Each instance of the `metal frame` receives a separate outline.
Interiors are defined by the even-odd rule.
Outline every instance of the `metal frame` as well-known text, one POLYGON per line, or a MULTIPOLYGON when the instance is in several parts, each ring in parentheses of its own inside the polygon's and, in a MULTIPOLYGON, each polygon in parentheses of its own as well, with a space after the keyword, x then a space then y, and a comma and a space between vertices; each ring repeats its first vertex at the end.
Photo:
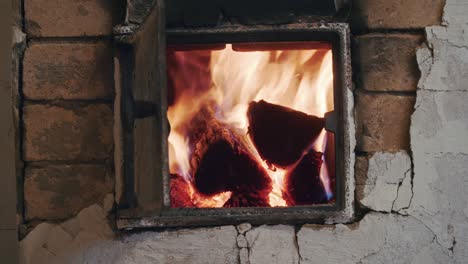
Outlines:
MULTIPOLYGON (((185 226, 204 226, 209 225, 232 224, 243 222, 249 222, 253 224, 297 224, 301 223, 346 222, 353 218, 354 184, 353 174, 354 154, 354 122, 352 117, 353 99, 349 96, 351 92, 351 67, 349 33, 349 26, 344 23, 312 23, 308 24, 294 24, 275 26, 237 26, 210 28, 186 29, 169 29, 166 36, 168 45, 175 44, 205 44, 251 42, 311 41, 326 41, 332 43, 334 80, 334 113, 327 116, 327 128, 335 130, 336 180, 336 202, 332 205, 322 205, 266 208, 170 208, 169 171, 163 171, 163 207, 159 214, 150 217, 118 219, 117 224, 119 228, 166 227, 185 226)), ((168 156, 168 149, 161 149, 161 155, 168 156)), ((166 87, 164 84, 163 90, 162 94, 167 94, 166 87)), ((163 123, 167 120, 158 120, 163 123)))

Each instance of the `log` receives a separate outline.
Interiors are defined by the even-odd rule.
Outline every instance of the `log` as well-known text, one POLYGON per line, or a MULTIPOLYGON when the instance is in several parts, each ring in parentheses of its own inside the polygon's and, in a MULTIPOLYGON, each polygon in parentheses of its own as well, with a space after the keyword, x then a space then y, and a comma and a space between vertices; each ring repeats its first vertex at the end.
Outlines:
POLYGON ((180 176, 176 174, 171 174, 170 177, 170 193, 171 207, 176 208, 195 207, 195 206, 191 200, 190 195, 190 189, 189 185, 185 179, 184 179, 180 176))
POLYGON ((324 118, 308 115, 302 112, 286 107, 269 103, 262 100, 258 102, 250 102, 247 114, 249 123, 249 136, 256 147, 262 159, 268 163, 283 168, 287 167, 297 162, 301 157, 303 153, 316 139, 324 126, 324 118))
POLYGON ((222 206, 226 208, 237 207, 270 207, 269 202, 268 195, 271 190, 266 189, 262 190, 258 190, 255 187, 251 188, 243 188, 235 190, 232 194, 230 199, 222 206))
POLYGON ((205 195, 213 195, 221 192, 241 190, 243 189, 256 190, 267 195, 271 189, 271 180, 263 167, 258 163, 245 142, 234 129, 214 118, 214 114, 210 107, 205 107, 190 121, 191 133, 189 140, 193 150, 190 161, 191 170, 194 180, 194 185, 197 191, 205 195))
POLYGON ((285 184, 283 192, 283 198, 286 202, 288 206, 303 205, 308 205, 326 203, 328 199, 325 189, 320 179, 320 171, 322 164, 322 153, 311 150, 300 161, 285 177, 285 184))

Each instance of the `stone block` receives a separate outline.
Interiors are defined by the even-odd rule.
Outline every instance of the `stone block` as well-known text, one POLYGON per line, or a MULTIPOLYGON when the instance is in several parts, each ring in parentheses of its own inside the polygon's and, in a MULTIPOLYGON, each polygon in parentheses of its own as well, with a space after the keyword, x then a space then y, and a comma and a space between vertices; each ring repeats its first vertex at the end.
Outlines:
POLYGON ((63 0, 25 0, 24 3, 26 29, 27 33, 35 37, 79 36, 99 36, 112 34, 113 18, 115 8, 119 1, 105 0, 89 0, 85 1, 63 0))
POLYGON ((250 223, 242 223, 237 226, 237 228, 238 232, 243 235, 248 231, 251 230, 252 226, 250 223))
POLYGON ((98 165, 84 164, 82 165, 51 165, 40 168, 31 167, 27 167, 25 173, 24 194, 25 192, 25 219, 30 220, 35 219, 48 220, 65 219, 75 215, 82 209, 94 203, 101 203, 106 195, 113 192, 113 182, 110 167, 103 165, 98 165))
POLYGON ((248 247, 248 243, 244 235, 238 235, 237 240, 237 246, 240 248, 246 248, 248 247))
POLYGON ((26 99, 41 100, 66 99, 108 99, 112 98, 113 92, 113 55, 112 46, 106 43, 84 44, 37 44, 31 44, 25 52, 23 78, 23 92, 26 99))
POLYGON ((359 30, 366 29, 407 29, 422 28, 427 26, 440 24, 445 0, 421 0, 417 1, 411 0, 358 0, 353 2, 351 18, 352 22, 352 27, 359 30))
POLYGON ((411 114, 412 114, 415 100, 415 96, 380 94, 370 94, 361 92, 357 92, 356 99, 356 111, 357 127, 356 131, 357 145, 357 150, 367 152, 409 150, 409 130, 411 114))
POLYGON ((248 249, 246 248, 241 248, 239 252, 239 256, 240 264, 250 264, 248 257, 248 249))
POLYGON ((29 161, 60 160, 78 160, 83 161, 108 159, 112 158, 113 140, 113 114, 111 106, 103 104, 96 104, 84 106, 71 105, 67 107, 35 104, 25 106, 23 115, 24 129, 24 160, 29 161))
POLYGON ((354 38, 352 53, 353 55, 353 68, 355 72, 356 82, 357 88, 372 91, 415 91, 420 75, 418 68, 416 57, 416 48, 420 45, 424 38, 422 35, 406 34, 368 34, 354 38))

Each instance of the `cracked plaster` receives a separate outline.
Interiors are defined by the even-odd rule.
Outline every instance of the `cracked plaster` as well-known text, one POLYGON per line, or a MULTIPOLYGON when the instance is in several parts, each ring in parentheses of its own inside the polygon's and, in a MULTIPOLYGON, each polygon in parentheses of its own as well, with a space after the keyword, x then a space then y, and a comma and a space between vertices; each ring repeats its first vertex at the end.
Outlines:
POLYGON ((36 263, 253 263, 465 263, 468 258, 468 117, 468 24, 468 2, 461 0, 447 0, 442 25, 426 28, 427 44, 416 52, 421 74, 417 92, 417 100, 411 126, 411 153, 377 153, 371 158, 365 196, 361 202, 371 210, 359 221, 347 224, 302 226, 297 233, 294 226, 268 226, 252 227, 246 223, 236 229, 232 226, 141 233, 117 237, 112 233, 106 218, 107 210, 95 205, 85 209, 76 217, 57 225, 45 223, 38 225, 20 244, 22 264, 36 263), (412 174, 407 170, 413 168, 412 174))
POLYGON ((369 159, 368 177, 364 189, 364 198, 360 201, 362 205, 373 210, 387 212, 396 211, 409 206, 410 200, 412 196, 411 185, 411 160, 408 154, 404 151, 396 153, 391 153, 377 152, 369 159))

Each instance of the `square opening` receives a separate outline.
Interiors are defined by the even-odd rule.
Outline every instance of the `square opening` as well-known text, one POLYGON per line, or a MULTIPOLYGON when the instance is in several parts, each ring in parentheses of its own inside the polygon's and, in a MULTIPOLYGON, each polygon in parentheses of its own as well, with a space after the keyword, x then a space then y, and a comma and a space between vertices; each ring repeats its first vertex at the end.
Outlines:
POLYGON ((282 25, 228 26, 209 28, 168 28, 158 47, 158 57, 149 57, 147 49, 153 47, 152 38, 140 45, 123 50, 121 57, 129 71, 123 70, 123 82, 122 109, 127 114, 129 137, 123 147, 129 150, 129 162, 125 163, 123 205, 130 209, 119 210, 119 228, 166 226, 200 226, 248 222, 254 224, 344 222, 353 217, 354 185, 353 177, 354 151, 354 138, 353 102, 351 88, 351 65, 349 49, 349 26, 344 23, 301 23, 282 25), (148 61, 153 60, 156 68, 148 67, 148 61), (136 55, 126 56, 134 51, 136 55))
POLYGON ((276 42, 249 42, 167 45, 168 114, 171 129, 169 135, 170 207, 177 208, 287 207, 296 206, 332 205, 336 202, 335 135, 332 127, 326 127, 326 119, 334 111, 333 44, 325 41, 280 41, 276 42))

